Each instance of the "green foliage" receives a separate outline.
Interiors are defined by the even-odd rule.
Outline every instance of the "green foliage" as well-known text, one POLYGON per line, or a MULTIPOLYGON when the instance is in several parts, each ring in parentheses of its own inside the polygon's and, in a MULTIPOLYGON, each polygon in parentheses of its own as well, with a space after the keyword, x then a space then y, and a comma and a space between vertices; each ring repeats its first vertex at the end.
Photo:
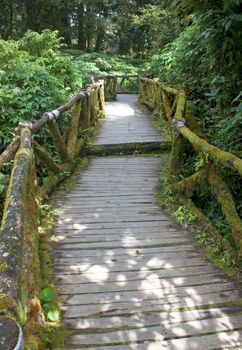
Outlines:
POLYGON ((178 223, 182 224, 185 227, 187 227, 188 223, 193 222, 196 218, 196 217, 188 208, 184 206, 180 206, 175 212, 174 215, 178 223))
POLYGON ((59 320, 60 316, 60 313, 57 304, 57 295, 55 291, 51 288, 44 288, 40 293, 40 299, 42 302, 42 306, 45 313, 46 317, 49 321, 55 322, 59 320))
POLYGON ((139 74, 142 69, 143 60, 131 58, 130 57, 112 56, 108 54, 100 53, 87 53, 79 50, 73 49, 64 49, 62 52, 68 55, 72 55, 79 69, 79 77, 81 80, 83 86, 90 82, 90 77, 95 76, 95 77, 102 76, 109 74, 139 74))
POLYGON ((24 293, 26 294, 22 295, 20 309, 20 316, 21 324, 24 325, 27 323, 27 313, 28 297, 28 293, 24 293))
MULTIPOLYGON (((33 122, 40 118, 45 111, 52 109, 66 101, 77 89, 80 83, 78 76, 78 70, 76 66, 72 61, 71 57, 61 55, 58 49, 60 46, 60 40, 57 35, 57 32, 52 32, 47 30, 40 34, 32 32, 27 32, 23 38, 18 41, 8 41, 0 40, 0 64, 1 68, 0 75, 0 122, 1 126, 0 137, 0 150, 4 149, 6 145, 12 137, 11 133, 17 125, 19 121, 27 120, 33 122)), ((39 136, 41 143, 45 142, 49 139, 46 131, 42 131, 39 136)))

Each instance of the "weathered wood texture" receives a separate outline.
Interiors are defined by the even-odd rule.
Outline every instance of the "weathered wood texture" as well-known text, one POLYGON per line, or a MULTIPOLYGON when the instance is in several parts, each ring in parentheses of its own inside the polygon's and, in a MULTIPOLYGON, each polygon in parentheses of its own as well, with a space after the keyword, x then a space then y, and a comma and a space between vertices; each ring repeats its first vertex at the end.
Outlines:
POLYGON ((242 160, 235 155, 218 148, 207 142, 204 134, 193 116, 192 107, 192 103, 186 100, 186 94, 184 88, 169 88, 155 79, 140 78, 139 94, 139 98, 141 102, 149 106, 150 108, 166 118, 169 126, 172 119, 172 147, 170 157, 170 173, 175 181, 178 175, 182 175, 182 168, 185 156, 191 153, 185 152, 185 139, 198 152, 198 156, 204 164, 204 171, 206 170, 205 176, 202 177, 195 174, 184 180, 174 184, 173 189, 177 191, 185 192, 186 194, 191 196, 198 182, 204 182, 205 178, 208 178, 211 187, 221 207, 222 211, 228 222, 234 239, 242 251, 242 223, 236 210, 236 206, 233 199, 232 193, 224 180, 220 175, 220 166, 231 167, 242 176, 242 160), (163 108, 161 108, 161 95, 163 108))
POLYGON ((104 145, 127 144, 143 143, 150 142, 161 142, 165 139, 156 131, 151 123, 151 115, 142 111, 138 106, 137 101, 137 95, 118 95, 118 101, 106 103, 106 118, 101 132, 94 143, 94 145, 104 145))
POLYGON ((62 313, 64 324, 71 333, 65 340, 65 349, 126 350, 130 349, 145 350, 171 349, 175 350, 239 348, 242 344, 241 334, 242 324, 242 308, 239 304, 241 294, 239 290, 223 271, 209 263, 201 254, 194 243, 192 236, 169 218, 156 203, 155 188, 163 162, 160 158, 148 157, 110 157, 93 159, 88 168, 81 175, 75 187, 68 195, 66 199, 60 198, 57 202, 57 217, 54 237, 53 262, 55 282, 63 302, 62 313))

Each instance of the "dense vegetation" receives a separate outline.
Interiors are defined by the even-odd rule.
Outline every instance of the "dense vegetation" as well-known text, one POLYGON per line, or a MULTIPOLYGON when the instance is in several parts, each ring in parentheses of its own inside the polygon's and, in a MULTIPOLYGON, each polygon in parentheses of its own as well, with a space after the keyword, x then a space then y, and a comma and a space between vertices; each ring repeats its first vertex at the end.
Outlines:
MULTIPOLYGON (((9 1, 3 0, 1 5, 0 24, 0 101, 0 151, 9 142, 13 128, 19 120, 35 120, 45 111, 59 105, 75 91, 86 84, 90 76, 116 72, 121 73, 141 72, 156 76, 161 80, 173 84, 185 86, 188 96, 194 103, 196 117, 209 141, 223 149, 241 156, 242 102, 242 82, 241 78, 242 66, 241 55, 242 29, 242 0, 163 0, 121 1, 115 0, 95 1, 79 0, 69 1, 65 0, 9 1), (62 47, 64 42, 69 47, 62 47), (65 39, 60 40, 59 35, 65 39)), ((206 212, 224 235, 230 236, 225 218, 221 214, 208 186, 203 186, 194 196, 195 203, 206 212)), ((242 211, 239 193, 239 176, 222 168, 220 173, 228 181, 234 192, 238 211, 242 211)), ((189 160, 183 166, 183 177, 191 174, 195 168, 200 168, 204 165, 188 148, 189 160)), ((42 142, 48 141, 48 134, 41 134, 42 142)))

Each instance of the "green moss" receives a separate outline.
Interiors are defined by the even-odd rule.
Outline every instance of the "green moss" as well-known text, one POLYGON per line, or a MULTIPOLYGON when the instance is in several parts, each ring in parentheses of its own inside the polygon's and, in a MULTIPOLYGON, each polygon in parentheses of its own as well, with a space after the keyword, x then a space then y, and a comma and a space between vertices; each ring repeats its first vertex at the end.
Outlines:
POLYGON ((0 262, 0 272, 4 272, 7 268, 7 263, 5 262, 0 262))
POLYGON ((231 247, 227 240, 222 237, 211 224, 207 218, 194 204, 191 200, 184 196, 174 193, 172 187, 173 183, 166 166, 162 168, 158 193, 157 198, 158 202, 166 212, 185 226, 185 228, 190 230, 195 237, 200 248, 203 254, 215 264, 226 271, 227 274, 241 281, 241 275, 240 273, 242 258, 241 254, 231 247), (184 207, 184 211, 190 215, 184 215, 183 220, 175 215, 175 213, 180 207, 184 207), (194 220, 189 220, 189 217, 194 217, 194 220))

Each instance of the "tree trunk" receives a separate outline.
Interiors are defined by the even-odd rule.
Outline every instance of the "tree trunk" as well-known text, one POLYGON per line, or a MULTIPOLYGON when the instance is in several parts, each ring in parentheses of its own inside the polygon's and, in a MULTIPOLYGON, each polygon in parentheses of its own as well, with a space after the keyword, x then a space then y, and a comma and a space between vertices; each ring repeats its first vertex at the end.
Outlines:
POLYGON ((85 23, 84 10, 84 6, 83 4, 79 4, 78 7, 78 46, 81 50, 85 50, 86 48, 86 44, 85 27, 85 23))

